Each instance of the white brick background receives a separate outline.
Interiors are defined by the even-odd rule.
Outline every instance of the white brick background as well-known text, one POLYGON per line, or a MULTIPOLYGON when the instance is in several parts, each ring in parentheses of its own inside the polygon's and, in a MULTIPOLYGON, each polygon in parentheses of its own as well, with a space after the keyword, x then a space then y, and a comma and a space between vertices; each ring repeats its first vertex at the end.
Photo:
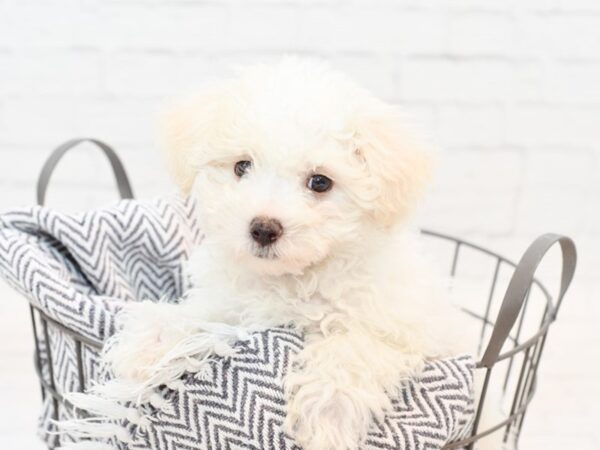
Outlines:
MULTIPOLYGON (((156 116, 166 98, 224 74, 230 64, 273 59, 288 51, 330 60, 382 97, 402 105, 441 148, 438 180, 420 219, 423 225, 468 237, 518 256, 528 241, 544 231, 562 232, 575 238, 582 256, 571 307, 564 315, 574 326, 565 334, 572 346, 561 347, 574 363, 582 358, 586 340, 573 338, 579 323, 594 330, 600 311, 593 296, 600 293, 597 269, 600 264, 600 6, 599 0, 239 0, 0 0, 0 210, 33 202, 34 182, 49 149, 71 136, 97 136, 116 146, 127 165, 138 197, 154 196, 171 189, 155 146, 156 116)), ((70 155, 56 173, 48 200, 55 206, 80 209, 115 197, 107 164, 92 150, 70 155)), ((544 428, 529 441, 529 448, 550 448, 550 441, 563 448, 600 448, 599 432, 590 422, 584 433, 567 433, 563 440, 544 437, 544 428)), ((5 393, 18 377, 11 368, 22 353, 0 346, 4 363, 0 373, 5 393)), ((6 318, 14 314, 25 321, 25 311, 0 302, 0 329, 18 321, 6 318)), ((31 449, 33 444, 22 444, 20 430, 9 424, 1 434, 16 448, 31 449)), ((568 372, 558 370, 548 384, 563 388, 582 368, 568 372)), ((30 339, 29 335, 9 327, 3 331, 2 340, 30 339)), ((33 407, 23 407, 19 423, 30 425, 33 407)), ((27 397, 38 401, 28 384, 27 397)), ((21 349, 29 352, 30 340, 21 349)), ((580 420, 589 423, 589 413, 580 420)))

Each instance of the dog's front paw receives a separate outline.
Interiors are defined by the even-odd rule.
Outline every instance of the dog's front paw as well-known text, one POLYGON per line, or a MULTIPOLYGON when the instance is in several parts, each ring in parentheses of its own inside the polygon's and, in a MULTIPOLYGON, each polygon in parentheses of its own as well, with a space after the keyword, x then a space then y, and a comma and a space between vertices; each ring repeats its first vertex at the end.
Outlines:
POLYGON ((288 403, 288 412, 284 426, 285 430, 306 450, 356 450, 367 434, 372 416, 367 406, 352 392, 352 388, 341 389, 331 384, 319 383, 314 383, 299 387, 288 403))
POLYGON ((147 301, 128 305, 120 314, 121 329, 113 337, 104 356, 105 361, 109 363, 114 375, 118 378, 138 383, 142 383, 152 378, 156 372, 157 367, 166 355, 185 337, 185 333, 173 315, 176 313, 175 305, 147 301))

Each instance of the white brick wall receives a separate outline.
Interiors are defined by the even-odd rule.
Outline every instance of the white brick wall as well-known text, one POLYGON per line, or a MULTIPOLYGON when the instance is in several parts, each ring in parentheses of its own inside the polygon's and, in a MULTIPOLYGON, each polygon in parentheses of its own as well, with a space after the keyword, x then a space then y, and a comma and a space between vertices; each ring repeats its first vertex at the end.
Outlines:
MULTIPOLYGON (((442 155, 437 185, 423 214, 423 222, 434 227, 486 239, 527 239, 550 228, 586 241, 583 255, 600 251, 600 212, 596 205, 600 191, 600 3, 594 0, 353 0, 203 0, 0 0, 0 209, 32 201, 34 179, 49 148, 76 134, 98 136, 117 146, 127 163, 139 196, 155 195, 169 188, 155 146, 155 121, 164 99, 223 74, 231 63, 273 59, 287 51, 327 58, 381 96, 403 105, 440 146, 442 155)), ((96 165, 106 166, 92 150, 80 156, 70 156, 56 176, 52 197, 58 205, 85 206, 97 195, 112 195, 107 169, 96 173, 96 165), (85 203, 70 202, 74 194, 85 203)), ((592 278, 593 270, 581 270, 592 278)))
MULTIPOLYGON (((28 201, 37 172, 48 149, 65 138, 76 135, 97 135, 117 145, 128 164, 139 195, 154 195, 168 188, 155 147, 155 120, 164 99, 224 73, 231 63, 273 59, 287 50, 329 59, 381 96, 403 105, 443 149, 438 185, 424 213, 423 221, 438 228, 490 238, 528 237, 551 228, 593 243, 594 250, 600 251, 599 214, 594 204, 600 192, 599 162, 600 122, 600 4, 592 0, 509 1, 363 0, 309 0, 195 1, 5 0, 0 2, 0 165, 1 209, 28 201)), ((92 179, 84 172, 102 161, 91 151, 81 158, 71 156, 56 178, 56 202, 76 186, 87 199, 86 190, 103 192, 111 182, 101 172, 92 179)))

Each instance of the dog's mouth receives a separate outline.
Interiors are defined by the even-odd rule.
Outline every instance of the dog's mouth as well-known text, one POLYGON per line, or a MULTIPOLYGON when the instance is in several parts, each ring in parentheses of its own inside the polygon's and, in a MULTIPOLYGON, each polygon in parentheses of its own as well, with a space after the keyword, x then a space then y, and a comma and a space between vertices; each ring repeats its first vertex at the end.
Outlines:
POLYGON ((273 246, 269 244, 269 246, 262 247, 258 247, 258 246, 253 248, 252 251, 253 256, 254 256, 260 259, 274 260, 278 258, 278 256, 273 246))

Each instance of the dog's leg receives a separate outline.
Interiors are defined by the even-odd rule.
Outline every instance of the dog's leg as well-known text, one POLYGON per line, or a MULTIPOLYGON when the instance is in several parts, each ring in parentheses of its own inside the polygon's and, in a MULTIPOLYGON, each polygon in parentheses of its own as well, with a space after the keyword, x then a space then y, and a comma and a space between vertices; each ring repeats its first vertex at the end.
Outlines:
POLYGON ((117 378, 140 382, 145 381, 151 376, 150 372, 159 360, 181 339, 185 336, 187 330, 179 320, 176 307, 172 304, 143 301, 144 302, 128 304, 118 315, 119 329, 109 341, 104 354, 105 361, 109 363, 113 372, 117 378))
POLYGON ((146 301, 129 305, 119 316, 121 328, 111 339, 104 354, 104 360, 108 363, 117 378, 142 385, 153 386, 177 378, 185 371, 199 368, 201 364, 211 354, 227 356, 233 353, 232 344, 241 337, 239 329, 223 323, 215 323, 223 320, 215 310, 211 311, 208 306, 201 308, 189 303, 178 304, 160 303, 146 301))
POLYGON ((298 365, 286 377, 285 384, 288 403, 288 415, 286 421, 286 430, 307 450, 337 450, 356 449, 367 435, 368 429, 373 419, 382 419, 386 410, 392 406, 389 397, 393 390, 400 387, 402 379, 420 372, 424 360, 419 356, 400 352, 394 347, 364 331, 352 330, 324 336, 320 334, 307 335, 307 345, 299 356, 298 365))

